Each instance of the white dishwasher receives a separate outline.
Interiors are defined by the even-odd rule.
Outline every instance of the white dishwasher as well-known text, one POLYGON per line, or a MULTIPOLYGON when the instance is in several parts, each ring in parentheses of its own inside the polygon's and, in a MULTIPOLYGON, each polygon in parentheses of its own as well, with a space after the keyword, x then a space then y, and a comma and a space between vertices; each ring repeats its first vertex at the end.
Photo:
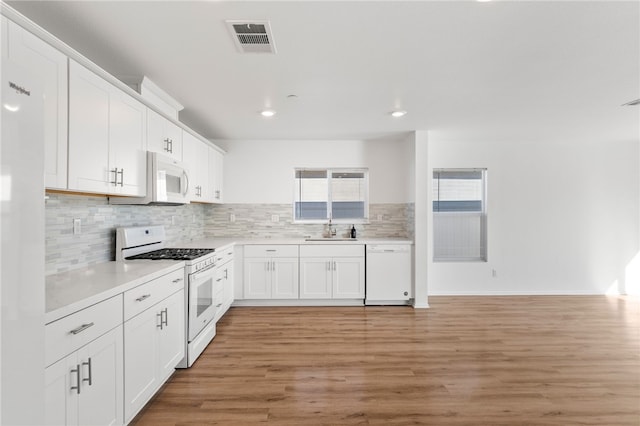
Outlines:
POLYGON ((365 305, 400 305, 409 304, 413 296, 412 291, 411 244, 366 244, 366 288, 365 305))

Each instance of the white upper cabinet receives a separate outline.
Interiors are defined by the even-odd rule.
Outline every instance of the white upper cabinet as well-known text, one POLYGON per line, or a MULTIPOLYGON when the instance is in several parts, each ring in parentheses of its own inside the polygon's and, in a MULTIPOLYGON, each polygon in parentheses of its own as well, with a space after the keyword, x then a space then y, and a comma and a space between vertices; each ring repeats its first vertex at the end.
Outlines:
POLYGON ((212 192, 211 195, 213 203, 223 203, 223 194, 222 190, 223 182, 223 170, 224 154, 211 146, 209 149, 209 178, 212 192))
POLYGON ((209 179, 209 146, 192 135, 188 131, 183 131, 183 161, 186 163, 189 170, 189 185, 190 201, 195 202, 210 202, 212 198, 212 194, 211 185, 209 179))
POLYGON ((182 129, 178 126, 159 114, 148 108, 147 117, 147 136, 148 150, 166 155, 177 161, 183 161, 182 144, 182 129))
POLYGON ((46 187, 56 189, 67 189, 67 183, 67 79, 67 56, 39 38, 25 30, 13 22, 3 19, 2 35, 4 39, 2 46, 2 56, 9 59, 40 79, 44 85, 44 137, 45 163, 44 178, 46 187))
POLYGON ((121 195, 144 196, 146 191, 146 116, 147 108, 141 103, 71 59, 69 66, 69 173, 68 189, 80 191, 121 195))

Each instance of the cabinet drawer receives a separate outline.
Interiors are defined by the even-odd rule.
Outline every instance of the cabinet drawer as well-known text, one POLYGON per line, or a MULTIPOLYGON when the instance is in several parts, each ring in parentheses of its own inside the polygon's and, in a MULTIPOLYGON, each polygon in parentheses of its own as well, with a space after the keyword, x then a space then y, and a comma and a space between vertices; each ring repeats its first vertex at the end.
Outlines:
POLYGON ((129 290, 124 293, 124 322, 149 308, 179 290, 185 288, 184 278, 185 279, 183 268, 129 290))
POLYGON ((298 257, 298 245, 244 245, 244 257, 298 257))
POLYGON ((218 250, 217 248, 215 254, 215 259, 216 265, 222 265, 232 260, 233 258, 233 246, 228 246, 218 250))
POLYGON ((300 246, 300 257, 364 257, 365 254, 364 245, 359 244, 355 245, 349 244, 333 244, 329 245, 325 244, 317 245, 309 244, 300 246))
POLYGON ((53 322, 45 326, 45 361, 48 366, 94 340, 122 323, 123 304, 121 294, 113 297, 53 322))

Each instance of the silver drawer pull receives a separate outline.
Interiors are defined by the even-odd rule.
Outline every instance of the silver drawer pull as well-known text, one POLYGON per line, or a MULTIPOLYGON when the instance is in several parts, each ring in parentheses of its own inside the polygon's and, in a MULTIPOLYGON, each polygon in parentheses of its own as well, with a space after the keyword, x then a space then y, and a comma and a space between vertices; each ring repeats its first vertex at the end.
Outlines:
POLYGON ((274 249, 267 249, 264 251, 269 252, 275 252, 278 250, 274 249))
POLYGON ((151 294, 146 294, 144 295, 139 297, 135 299, 138 302, 140 302, 145 300, 150 297, 151 297, 151 294))
POLYGON ((179 278, 175 279, 171 282, 173 283, 177 283, 184 280, 182 279, 184 278, 179 278))
POLYGON ((71 334, 76 335, 89 328, 93 326, 94 326, 94 322, 93 322, 86 324, 82 324, 82 325, 74 329, 69 332, 71 334))

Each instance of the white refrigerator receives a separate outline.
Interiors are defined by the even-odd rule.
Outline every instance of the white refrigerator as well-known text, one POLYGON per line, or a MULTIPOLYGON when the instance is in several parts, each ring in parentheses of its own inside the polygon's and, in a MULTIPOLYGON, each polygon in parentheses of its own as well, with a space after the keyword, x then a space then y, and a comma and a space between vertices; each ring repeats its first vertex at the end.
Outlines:
POLYGON ((44 265, 44 186, 43 97, 40 83, 26 71, 8 59, 6 33, 6 20, 2 17, 2 58, 0 79, 1 109, 0 130, 1 138, 0 155, 0 425, 44 424, 44 314, 45 310, 44 265))

